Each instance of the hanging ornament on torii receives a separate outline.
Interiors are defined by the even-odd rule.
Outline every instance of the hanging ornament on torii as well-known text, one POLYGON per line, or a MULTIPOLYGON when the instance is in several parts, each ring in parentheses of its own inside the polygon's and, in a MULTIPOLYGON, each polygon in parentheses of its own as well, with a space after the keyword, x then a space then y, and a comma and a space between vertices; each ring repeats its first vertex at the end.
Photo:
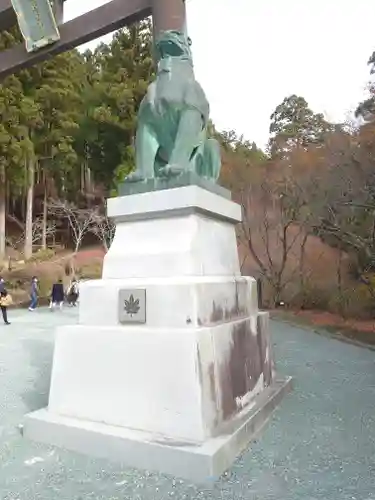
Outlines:
POLYGON ((12 6, 16 14, 19 27, 25 42, 25 47, 27 52, 34 52, 54 43, 60 40, 60 35, 58 23, 63 20, 58 18, 59 14, 62 13, 62 0, 11 0, 12 6))
POLYGON ((113 0, 70 21, 63 23, 63 0, 0 0, 0 31, 11 28, 17 21, 25 40, 25 44, 0 52, 0 79, 20 70, 41 62, 50 57, 67 51, 152 15, 155 35, 163 30, 184 30, 186 22, 185 0, 113 0))

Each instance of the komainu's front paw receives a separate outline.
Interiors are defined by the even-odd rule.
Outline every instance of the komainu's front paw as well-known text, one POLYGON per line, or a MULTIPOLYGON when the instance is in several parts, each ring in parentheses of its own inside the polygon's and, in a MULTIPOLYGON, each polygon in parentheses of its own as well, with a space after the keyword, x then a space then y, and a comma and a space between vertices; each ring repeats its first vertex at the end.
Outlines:
POLYGON ((181 167, 177 165, 165 165, 167 166, 163 167, 159 170, 159 174, 162 176, 166 177, 177 176, 184 172, 184 168, 181 167))
POLYGON ((131 173, 125 178, 125 182, 130 182, 128 183, 136 182, 140 182, 145 180, 145 178, 140 174, 141 173, 136 171, 131 173))

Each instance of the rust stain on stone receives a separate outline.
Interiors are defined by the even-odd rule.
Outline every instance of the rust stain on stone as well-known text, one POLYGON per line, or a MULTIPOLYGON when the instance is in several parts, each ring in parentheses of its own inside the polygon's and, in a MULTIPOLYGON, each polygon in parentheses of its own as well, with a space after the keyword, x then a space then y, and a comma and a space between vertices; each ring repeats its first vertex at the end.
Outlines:
POLYGON ((212 307, 208 317, 197 317, 197 324, 200 326, 205 326, 212 325, 246 317, 248 311, 247 296, 247 282, 239 280, 234 280, 232 289, 228 295, 222 299, 212 301, 212 307), (229 308, 228 303, 234 304, 229 308))
POLYGON ((209 363, 208 370, 208 374, 207 381, 205 381, 205 377, 203 375, 203 369, 199 347, 197 347, 197 367, 196 369, 198 374, 200 386, 203 392, 206 385, 210 399, 212 402, 215 409, 215 415, 212 422, 213 428, 217 428, 219 418, 218 413, 217 393, 216 389, 215 366, 214 362, 209 363), (206 384, 209 384, 208 388, 206 384))
POLYGON ((228 419, 238 410, 237 399, 241 398, 254 389, 263 371, 262 364, 261 355, 257 336, 254 336, 251 330, 250 323, 247 319, 238 324, 234 325, 232 331, 232 344, 227 361, 220 369, 220 385, 222 397, 222 411, 224 419, 228 419))
MULTIPOLYGON (((216 389, 215 370, 215 366, 213 362, 208 365, 208 371, 209 391, 211 400, 216 403, 216 389)), ((200 385, 202 388, 204 384, 203 368, 200 351, 197 345, 197 371, 199 379, 200 385)))
POLYGON ((266 329, 266 325, 261 314, 258 314, 257 321, 257 334, 259 338, 261 358, 263 364, 262 369, 263 367, 264 382, 267 387, 272 383, 273 374, 272 357, 272 351, 270 343, 270 338, 269 333, 266 329), (267 350, 268 352, 268 360, 267 357, 267 350))
POLYGON ((216 386, 215 371, 215 367, 214 363, 210 363, 209 366, 208 370, 208 374, 210 386, 210 393, 211 399, 214 403, 215 401, 215 406, 217 406, 216 403, 217 396, 216 395, 216 386))
POLYGON ((232 320, 240 318, 245 316, 247 311, 246 304, 243 296, 241 301, 239 290, 239 286, 244 284, 235 281, 234 297, 234 303, 232 307, 223 306, 213 301, 211 314, 209 320, 209 324, 215 324, 232 320))
POLYGON ((239 293, 238 286, 238 282, 236 279, 235 284, 235 298, 234 305, 232 309, 232 313, 235 314, 239 315, 240 313, 239 293))
POLYGON ((227 363, 225 366, 221 367, 220 374, 220 381, 221 403, 222 418, 225 420, 232 416, 236 412, 237 408, 236 402, 233 396, 232 383, 230 375, 227 363))
POLYGON ((203 378, 202 369, 201 358, 199 348, 199 346, 197 346, 196 360, 196 364, 197 364, 196 368, 201 388, 203 385, 203 378))
POLYGON ((214 300, 212 306, 212 311, 210 317, 210 322, 213 323, 217 323, 223 321, 225 317, 224 310, 219 304, 218 306, 214 300))

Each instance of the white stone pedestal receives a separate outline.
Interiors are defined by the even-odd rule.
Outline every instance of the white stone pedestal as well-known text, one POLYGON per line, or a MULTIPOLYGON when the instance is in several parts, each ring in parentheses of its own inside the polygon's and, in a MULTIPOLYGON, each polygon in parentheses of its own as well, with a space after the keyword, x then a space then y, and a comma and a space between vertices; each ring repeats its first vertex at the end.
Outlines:
POLYGON ((235 230, 235 224, 241 220, 240 207, 228 199, 195 186, 126 196, 108 200, 108 214, 116 221, 116 237, 104 261, 103 279, 84 283, 81 288, 79 325, 61 327, 57 332, 48 408, 29 415, 25 418, 24 435, 34 439, 92 455, 121 461, 132 466, 161 471, 197 481, 218 477, 247 445, 255 433, 263 426, 272 410, 290 385, 290 380, 276 379, 268 330, 268 315, 258 311, 255 279, 240 276, 235 230))

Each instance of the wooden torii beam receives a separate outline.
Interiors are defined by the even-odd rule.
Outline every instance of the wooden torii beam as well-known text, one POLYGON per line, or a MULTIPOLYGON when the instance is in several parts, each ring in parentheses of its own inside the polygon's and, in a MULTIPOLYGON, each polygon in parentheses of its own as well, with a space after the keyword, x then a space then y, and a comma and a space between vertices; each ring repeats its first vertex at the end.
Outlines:
MULTIPOLYGON (((0 52, 0 79, 20 70, 27 68, 50 57, 72 49, 128 25, 145 18, 152 14, 152 0, 113 0, 106 4, 63 24, 59 28, 61 37, 59 41, 35 52, 28 53, 23 44, 7 50, 0 52)), ((15 13, 10 12, 11 5, 10 0, 0 0, 0 25, 8 26, 15 13)), ((183 0, 171 0, 175 2, 184 4, 183 0)), ((153 0, 157 2, 161 0, 153 0)))
POLYGON ((17 21, 16 20, 16 16, 11 4, 11 0, 0 0, 0 31, 2 31, 9 28, 14 25, 17 21))

